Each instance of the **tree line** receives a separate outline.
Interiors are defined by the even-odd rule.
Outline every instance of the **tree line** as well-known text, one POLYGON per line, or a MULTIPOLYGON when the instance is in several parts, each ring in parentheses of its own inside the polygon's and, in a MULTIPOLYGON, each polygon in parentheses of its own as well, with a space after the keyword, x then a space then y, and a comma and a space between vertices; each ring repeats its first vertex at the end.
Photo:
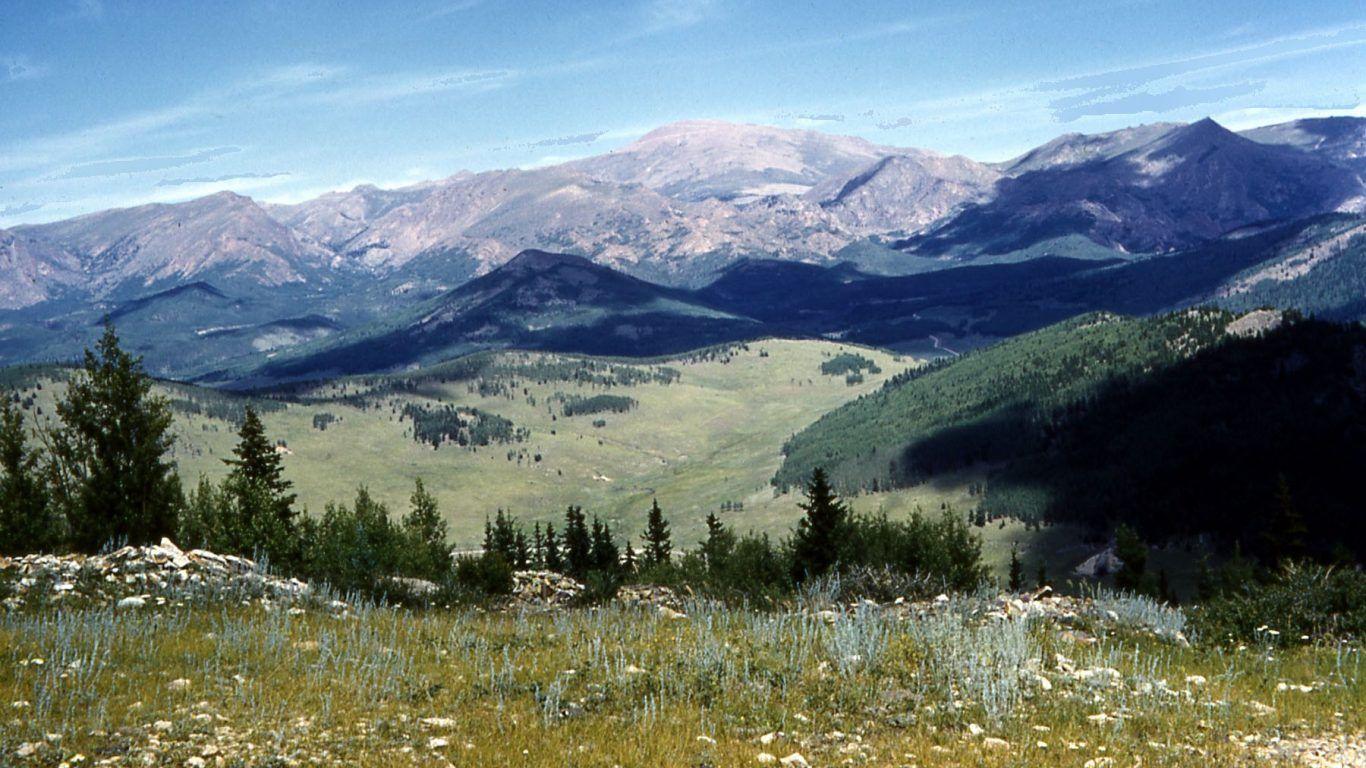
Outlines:
POLYGON ((631 579, 754 596, 783 594, 809 580, 856 567, 869 566, 930 576, 945 588, 971 588, 984 578, 979 541, 960 517, 946 511, 938 521, 915 514, 905 521, 853 514, 818 467, 806 483, 802 518, 788 539, 775 541, 765 534, 738 533, 713 513, 706 516, 707 537, 695 549, 679 553, 672 540, 670 524, 656 499, 638 536, 619 536, 607 522, 575 505, 566 509, 561 525, 535 523, 530 530, 503 510, 487 521, 480 554, 452 558, 446 524, 432 495, 416 480, 406 515, 397 516, 360 486, 352 503, 329 503, 320 515, 301 514, 278 452, 254 407, 245 407, 227 476, 216 484, 205 477, 185 492, 170 460, 172 414, 169 400, 155 394, 139 359, 122 349, 111 325, 74 375, 56 407, 57 425, 36 428, 37 441, 29 440, 23 415, 8 398, 0 398, 0 554, 57 551, 93 553, 113 546, 148 544, 167 536, 183 546, 264 559, 275 571, 326 582, 339 590, 376 595, 401 589, 394 576, 428 580, 450 595, 483 595, 510 591, 513 569, 544 569, 564 573, 587 584, 591 595, 606 596, 631 579))

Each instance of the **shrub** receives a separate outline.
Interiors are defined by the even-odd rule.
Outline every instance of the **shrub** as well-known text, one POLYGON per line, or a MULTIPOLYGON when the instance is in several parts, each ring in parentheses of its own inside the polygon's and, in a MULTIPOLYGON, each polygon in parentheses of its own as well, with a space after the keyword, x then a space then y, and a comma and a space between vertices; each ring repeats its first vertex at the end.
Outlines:
POLYGON ((1328 567, 1310 564, 1288 564, 1267 583, 1249 581, 1238 590, 1214 598, 1193 611, 1193 622, 1201 637, 1213 642, 1241 642, 1262 641, 1277 644, 1329 637, 1361 638, 1366 635, 1366 574, 1358 569, 1328 567))

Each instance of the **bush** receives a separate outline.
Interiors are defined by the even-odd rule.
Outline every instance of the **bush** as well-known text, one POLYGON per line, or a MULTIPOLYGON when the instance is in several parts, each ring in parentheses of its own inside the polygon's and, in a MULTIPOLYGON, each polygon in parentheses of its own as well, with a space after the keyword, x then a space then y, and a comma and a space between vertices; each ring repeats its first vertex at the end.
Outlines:
POLYGON ((1201 637, 1212 642, 1268 642, 1276 645, 1301 641, 1305 637, 1315 640, 1322 638, 1360 638, 1366 636, 1366 574, 1358 569, 1338 568, 1307 564, 1288 564, 1268 582, 1247 581, 1240 589, 1214 598, 1193 611, 1193 622, 1201 637))
POLYGON ((454 565, 452 583, 445 586, 459 598, 472 598, 476 600, 494 596, 510 595, 514 586, 513 569, 510 563, 498 552, 487 552, 481 555, 467 555, 457 558, 454 565))

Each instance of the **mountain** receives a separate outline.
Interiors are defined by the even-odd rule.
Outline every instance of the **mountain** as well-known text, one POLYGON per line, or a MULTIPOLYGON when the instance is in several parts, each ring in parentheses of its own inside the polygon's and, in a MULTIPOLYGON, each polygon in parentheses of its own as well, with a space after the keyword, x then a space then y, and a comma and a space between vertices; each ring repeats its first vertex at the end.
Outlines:
POLYGON ((1068 234, 1081 234, 1100 244, 1127 252, 1166 252, 1217 238, 1241 228, 1285 221, 1363 205, 1363 181, 1346 167, 1293 148, 1257 143, 1207 119, 1157 132, 1155 137, 1131 135, 1105 143, 1107 149, 1073 164, 1042 163, 1044 167, 1001 180, 991 201, 971 206, 925 234, 902 242, 901 248, 922 254, 963 256, 1005 253, 1068 234), (1144 138, 1151 139, 1129 149, 1129 144, 1144 138))
POLYGON ((30 238, 19 232, 0 230, 0 273, 6 277, 0 281, 0 309, 20 309, 58 297, 66 290, 82 284, 84 278, 79 261, 71 254, 40 239, 30 238))
POLYGON ((141 290, 206 279, 221 283, 239 283, 270 288, 321 281, 333 267, 334 255, 325 248, 303 240, 250 199, 230 192, 224 192, 184 203, 147 205, 135 208, 106 211, 51 224, 16 227, 14 235, 66 254, 79 264, 85 279, 81 288, 91 296, 126 295, 141 290))
POLYGON ((1001 172, 1010 176, 1016 176, 1033 171, 1051 170, 1079 165, 1099 160, 1108 160, 1146 145, 1183 126, 1178 123, 1157 123, 1137 126, 1099 134, 1068 133, 1056 138, 1022 155, 999 166, 1001 172))
POLYGON ((1353 168, 1359 173, 1366 174, 1366 118, 1356 117, 1330 117, 1305 119, 1243 131, 1241 135, 1259 143, 1289 146, 1353 168))
POLYGON ((286 222, 298 222, 312 239, 341 244, 340 257, 364 270, 387 275, 404 269, 427 270, 439 263, 456 283, 491 270, 525 248, 571 250, 642 276, 677 284, 695 283, 713 269, 734 259, 762 253, 812 258, 846 245, 853 238, 816 206, 760 204, 744 209, 716 200, 680 201, 646 188, 593 178, 566 166, 462 175, 424 187, 360 224, 343 216, 338 207, 355 205, 352 195, 316 201, 276 213, 286 222), (348 225, 340 229, 320 225, 339 221, 348 225))
MULTIPOLYGON (((1300 121, 1237 135, 1208 120, 1189 125, 1157 124, 1092 136, 1066 135, 999 166, 821 133, 712 122, 667 125, 608 155, 542 168, 467 173, 395 189, 361 186, 294 205, 264 205, 228 192, 177 204, 148 205, 0 232, 0 267, 15 278, 0 284, 0 360, 70 359, 106 313, 115 312, 152 368, 165 376, 248 370, 269 355, 278 363, 350 340, 377 338, 438 303, 452 301, 469 281, 491 276, 522 251, 573 252, 610 271, 597 277, 623 290, 628 275, 660 296, 688 305, 687 317, 724 316, 648 331, 633 348, 629 330, 590 339, 574 315, 556 316, 530 334, 515 307, 510 326, 491 323, 490 341, 469 337, 472 308, 455 311, 448 350, 526 343, 574 351, 595 344, 626 355, 681 348, 687 329, 696 325, 695 345, 733 336, 737 325, 797 336, 822 335, 932 355, 960 352, 1097 308, 1145 314, 1207 301, 1238 309, 1256 300, 1342 318, 1366 316, 1358 295, 1362 270, 1351 212, 1366 202, 1356 161, 1363 120, 1300 121), (198 289, 176 295, 174 288, 210 285, 222 299, 198 289), (290 323, 309 317, 326 320, 301 331, 290 323)), ((631 301, 605 301, 599 321, 629 313, 631 301)))
MULTIPOLYGON (((511 347, 602 354, 648 355, 682 351, 707 344, 759 336, 761 324, 705 306, 687 292, 648 283, 575 256, 528 249, 490 272, 391 322, 342 334, 320 345, 304 347, 263 364, 240 379, 239 384, 327 377, 342 374, 377 372, 440 361, 479 350, 511 347)), ((208 380, 237 380, 239 372, 218 372, 208 380)))
POLYGON ((924 151, 913 151, 883 157, 850 177, 835 177, 817 184, 805 197, 816 202, 847 229, 862 234, 874 234, 917 231, 942 218, 966 203, 979 203, 989 199, 1001 174, 990 167, 960 156, 946 156, 924 151))
POLYGON ((802 194, 823 181, 848 176, 883 158, 900 152, 895 148, 876 145, 859 138, 833 135, 815 131, 791 130, 718 121, 683 121, 655 129, 622 149, 567 165, 594 179, 644 187, 674 199, 694 202, 709 199, 730 200, 786 194, 802 194))

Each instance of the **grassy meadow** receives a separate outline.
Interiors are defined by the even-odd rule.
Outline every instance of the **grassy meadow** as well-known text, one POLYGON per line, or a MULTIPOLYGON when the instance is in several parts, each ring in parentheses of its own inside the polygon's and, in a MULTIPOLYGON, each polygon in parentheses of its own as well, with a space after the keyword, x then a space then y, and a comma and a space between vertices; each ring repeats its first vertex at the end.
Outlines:
MULTIPOLYGON (((580 361, 574 356, 523 352, 498 353, 485 376, 444 382, 436 374, 420 378, 417 391, 382 394, 362 409, 354 396, 376 382, 372 379, 341 379, 293 395, 304 401, 262 415, 269 436, 288 445, 283 464, 302 505, 317 513, 329 500, 349 501, 360 483, 397 513, 405 510, 414 479, 420 477, 438 500, 456 546, 478 546, 485 516, 507 509, 529 525, 537 520, 561 521, 565 506, 575 503, 611 522, 619 535, 638 535, 651 499, 657 496, 672 524, 676 541, 691 544, 702 537, 706 513, 716 511, 734 528, 784 533, 800 514, 797 495, 775 496, 769 482, 780 463, 782 443, 826 412, 881 385, 886 378, 917 363, 881 351, 824 341, 764 340, 706 355, 693 354, 647 362, 610 361, 617 369, 678 371, 677 381, 605 386, 581 381, 535 381, 515 371, 534 365, 580 361), (527 441, 468 449, 449 443, 438 449, 413 439, 411 421, 400 419, 404 404, 469 406, 500 415, 531 432, 527 441), (633 398, 638 404, 628 412, 564 416, 555 396, 590 396, 607 393, 633 398), (820 365, 843 352, 854 352, 875 361, 880 373, 864 372, 862 382, 847 384, 844 375, 822 375, 820 365), (314 427, 314 416, 325 413, 337 418, 322 431, 314 427), (742 510, 720 511, 727 502, 744 504, 742 510)), ((232 425, 222 419, 182 412, 176 413, 174 458, 187 485, 201 476, 221 478, 236 437, 232 425)), ((50 416, 52 395, 61 387, 47 386, 36 400, 50 416)))
POLYGON ((0 753, 14 765, 356 766, 429 765, 525 766, 778 765, 963 766, 1217 766, 1277 764, 1302 738, 1326 738, 1330 744, 1362 730, 1366 709, 1359 651, 1330 643, 1289 649, 1189 647, 1156 637, 1151 629, 1180 627, 1181 614, 1140 601, 1113 599, 1114 621, 1060 621, 1022 616, 982 620, 994 601, 966 595, 928 616, 876 608, 843 609, 814 600, 796 613, 686 604, 686 620, 619 604, 557 612, 407 611, 359 606, 342 613, 257 604, 14 612, 0 615, 0 700, 6 708, 0 753))

